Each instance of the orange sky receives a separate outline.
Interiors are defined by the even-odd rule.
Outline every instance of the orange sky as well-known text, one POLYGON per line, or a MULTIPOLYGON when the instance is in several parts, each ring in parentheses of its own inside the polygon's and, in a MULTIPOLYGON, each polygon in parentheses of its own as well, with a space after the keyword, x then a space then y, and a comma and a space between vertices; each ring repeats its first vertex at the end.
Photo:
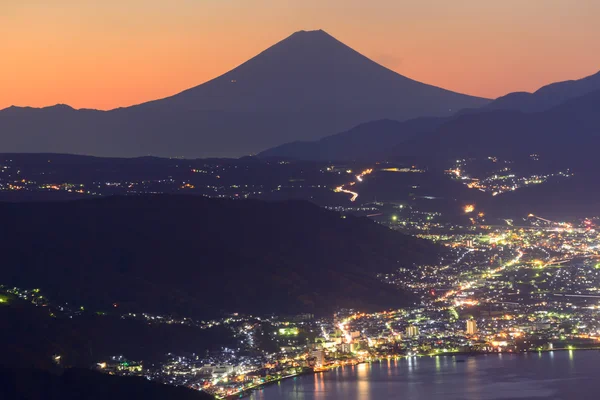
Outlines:
POLYGON ((297 30, 323 29, 363 54, 404 75, 423 82, 474 95, 494 97, 518 90, 532 90, 554 81, 579 78, 600 71, 600 0, 50 0, 0 0, 0 109, 12 105, 45 106, 64 102, 78 108, 116 108, 167 96, 204 82, 225 72, 297 30))

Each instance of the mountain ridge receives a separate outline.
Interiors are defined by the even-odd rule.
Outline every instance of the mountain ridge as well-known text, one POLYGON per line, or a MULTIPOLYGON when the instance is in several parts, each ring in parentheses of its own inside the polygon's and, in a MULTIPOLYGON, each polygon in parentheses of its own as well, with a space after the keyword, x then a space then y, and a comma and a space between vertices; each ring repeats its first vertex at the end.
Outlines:
POLYGON ((264 151, 258 154, 259 157, 268 158, 285 158, 318 161, 371 161, 379 159, 383 154, 382 149, 392 148, 420 133, 430 131, 451 118, 427 118, 423 117, 402 122, 393 120, 379 120, 367 122, 356 126, 346 131, 335 134, 313 142, 297 142, 287 143, 264 151))
POLYGON ((434 153, 436 158, 475 157, 483 154, 513 158, 518 157, 526 157, 530 154, 536 153, 545 158, 560 160, 567 168, 584 163, 586 156, 591 156, 600 142, 600 117, 597 112, 600 107, 600 89, 578 97, 570 99, 545 111, 528 113, 518 110, 494 110, 480 113, 461 115, 442 125, 432 133, 421 137, 415 137, 393 149, 390 153, 396 156, 430 158, 434 153))
MULTIPOLYGON (((573 152, 580 151, 587 154, 595 139, 594 133, 600 126, 595 116, 600 105, 600 89, 567 100, 544 111, 531 112, 515 109, 484 109, 458 113, 451 117, 421 118, 405 121, 372 121, 313 142, 292 142, 260 152, 260 157, 286 158, 325 161, 348 161, 355 160, 368 161, 397 160, 399 156, 410 162, 429 162, 444 155, 450 158, 467 156, 474 157, 483 152, 491 154, 509 156, 512 152, 526 155, 544 150, 561 159, 562 150, 569 149, 573 152), (572 140, 575 133, 583 143, 577 146, 577 141, 572 140), (521 150, 527 148, 523 154, 521 150)), ((575 156, 571 161, 576 164, 580 161, 575 156)))
POLYGON ((600 89, 600 70, 598 72, 580 79, 576 79, 551 83, 540 88, 533 92, 514 92, 500 97, 483 107, 484 110, 504 109, 511 110, 519 110, 525 112, 536 112, 548 110, 569 100, 600 89))

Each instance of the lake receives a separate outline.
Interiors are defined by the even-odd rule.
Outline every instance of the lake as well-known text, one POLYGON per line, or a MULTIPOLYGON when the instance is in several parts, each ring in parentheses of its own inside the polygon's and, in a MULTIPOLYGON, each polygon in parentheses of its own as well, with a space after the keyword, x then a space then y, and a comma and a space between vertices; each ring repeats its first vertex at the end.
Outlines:
POLYGON ((292 378, 256 391, 249 397, 253 400, 373 400, 396 399, 425 400, 497 400, 520 399, 566 399, 571 400, 600 399, 600 351, 560 351, 562 352, 482 355, 471 357, 426 357, 385 361, 342 368, 326 372, 292 378), (465 360, 457 363, 456 359, 465 360))

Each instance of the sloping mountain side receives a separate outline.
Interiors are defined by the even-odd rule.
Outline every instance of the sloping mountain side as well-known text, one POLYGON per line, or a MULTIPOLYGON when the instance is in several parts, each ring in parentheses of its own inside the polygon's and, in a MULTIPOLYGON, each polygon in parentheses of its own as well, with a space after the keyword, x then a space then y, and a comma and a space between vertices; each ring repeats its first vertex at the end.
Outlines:
POLYGON ((446 116, 464 108, 476 108, 487 104, 489 100, 456 93, 409 79, 374 62, 322 31, 300 31, 281 41, 245 63, 215 79, 168 98, 130 107, 108 111, 78 110, 62 105, 40 109, 10 107, 0 112, 0 141, 3 152, 47 152, 129 157, 151 155, 174 157, 236 157, 251 154, 290 141, 319 139, 333 132, 343 131, 365 121, 388 119, 404 120, 424 116, 446 116))
POLYGON ((571 99, 585 95, 594 91, 600 90, 600 71, 595 74, 578 80, 572 80, 553 83, 545 86, 532 93, 524 92, 514 92, 501 97, 484 106, 481 110, 517 110, 525 112, 536 112, 548 110, 565 102, 571 99))
POLYGON ((141 377, 118 377, 83 369, 69 369, 60 374, 52 374, 44 370, 30 369, 0 368, 0 397, 4 400, 100 400, 153 399, 206 400, 215 399, 211 395, 182 387, 170 386, 149 381, 141 377))
MULTIPOLYGON (((132 398, 208 400, 214 398, 205 393, 149 382, 144 378, 122 377, 111 376, 80 368, 88 368, 100 359, 108 359, 107 353, 102 352, 103 348, 110 347, 111 354, 128 346, 143 350, 143 360, 151 360, 152 348, 159 346, 166 336, 175 344, 183 338, 178 332, 184 327, 173 325, 151 326, 147 323, 116 318, 81 315, 73 319, 65 317, 52 317, 47 307, 38 307, 28 301, 2 294, 0 305, 0 323, 3 328, 0 332, 0 398, 4 400, 113 399, 128 399, 132 398), (90 324, 89 318, 99 318, 100 323, 90 324), (135 333, 130 326, 137 322, 138 328, 135 333), (55 355, 60 355, 59 363, 55 362, 55 355), (168 335, 160 332, 169 329, 168 335)), ((189 349, 200 350, 198 346, 210 341, 203 330, 195 329, 185 342, 189 349)), ((162 351, 169 347, 163 344, 162 351)))
POLYGON ((412 161, 439 159, 440 154, 445 162, 447 157, 481 155, 478 151, 492 152, 497 151, 506 154, 512 153, 516 156, 546 151, 553 155, 562 150, 587 150, 598 130, 597 120, 598 98, 600 91, 600 73, 581 80, 564 82, 548 85, 529 97, 533 105, 523 107, 511 104, 501 98, 484 107, 473 110, 462 110, 451 117, 439 118, 419 118, 403 122, 391 121, 377 121, 361 124, 347 131, 326 137, 317 141, 288 143, 263 151, 259 156, 310 160, 333 161, 362 160, 380 161, 394 158, 399 154, 412 161))
POLYGON ((307 142, 293 142, 260 152, 259 157, 266 157, 320 161, 329 161, 380 160, 386 152, 407 140, 416 136, 433 130, 450 118, 419 118, 402 122, 391 120, 381 120, 361 124, 347 131, 323 138, 317 141, 307 142))
POLYGON ((512 159, 519 157, 526 157, 531 154, 539 154, 542 159, 553 160, 558 164, 568 167, 579 165, 589 157, 595 157, 600 140, 600 90, 574 99, 544 112, 534 113, 523 113, 519 111, 497 111, 459 116, 445 123, 431 133, 410 139, 395 148, 391 153, 398 157, 409 159, 430 160, 444 160, 468 157, 497 156, 512 159))
POLYGON ((56 323, 56 319, 50 317, 49 312, 15 296, 9 296, 4 293, 0 292, 0 322, 2 326, 11 328, 0 330, 0 351, 2 351, 2 357, 0 361, 0 368, 41 369, 56 372, 60 369, 53 361, 53 355, 62 354, 68 354, 73 361, 77 358, 72 356, 78 341, 69 329, 60 332, 50 327, 56 323))
POLYGON ((155 196, 119 197, 56 203, 0 203, 0 216, 3 221, 0 248, 4 255, 2 282, 23 287, 40 287, 55 299, 103 308, 117 304, 125 310, 175 312, 196 316, 236 311, 253 313, 270 312, 287 313, 308 311, 319 314, 329 312, 337 307, 352 307, 378 309, 405 304, 412 300, 411 296, 377 280, 375 274, 422 262, 435 263, 440 249, 429 242, 400 234, 366 219, 340 215, 305 202, 292 201, 277 203, 209 199, 200 197, 159 195, 155 196))
POLYGON ((11 328, 0 331, 0 349, 2 356, 0 367, 27 369, 42 369, 57 373, 64 367, 87 368, 101 360, 109 360, 112 356, 124 354, 135 360, 142 360, 148 364, 164 360, 166 354, 170 352, 181 354, 201 353, 219 351, 222 347, 233 346, 236 342, 230 330, 222 326, 203 329, 190 325, 157 323, 151 324, 142 319, 121 318, 120 308, 107 307, 101 312, 77 309, 75 316, 61 312, 52 306, 37 306, 16 296, 0 292, 0 322, 3 326, 11 328), (55 364, 53 355, 61 355, 60 365, 55 364))

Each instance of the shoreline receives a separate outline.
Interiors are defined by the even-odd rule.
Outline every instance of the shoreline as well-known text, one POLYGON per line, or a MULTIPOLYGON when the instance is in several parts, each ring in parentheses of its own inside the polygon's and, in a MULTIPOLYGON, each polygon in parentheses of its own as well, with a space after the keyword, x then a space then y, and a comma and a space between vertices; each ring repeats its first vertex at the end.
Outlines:
POLYGON ((343 365, 337 365, 321 370, 307 370, 297 374, 290 375, 274 380, 266 382, 247 388, 242 391, 223 397, 215 397, 216 399, 231 400, 238 398, 243 398, 249 396, 253 391, 262 389, 269 386, 276 384, 288 379, 306 375, 329 372, 339 368, 352 367, 357 365, 377 362, 381 363, 387 360, 392 360, 428 357, 426 358, 443 357, 451 357, 462 356, 471 357, 489 355, 525 355, 529 354, 574 351, 600 351, 600 346, 596 347, 584 348, 562 348, 515 352, 457 352, 451 353, 429 354, 416 355, 412 356, 400 355, 376 358, 368 361, 362 361, 355 363, 350 363, 343 365))
POLYGON ((312 370, 307 370, 297 374, 289 375, 273 380, 252 386, 245 389, 234 394, 229 395, 224 397, 218 397, 214 396, 216 399, 229 400, 246 397, 250 395, 253 391, 258 390, 271 385, 276 384, 288 379, 297 377, 305 375, 313 374, 316 372, 312 370))

